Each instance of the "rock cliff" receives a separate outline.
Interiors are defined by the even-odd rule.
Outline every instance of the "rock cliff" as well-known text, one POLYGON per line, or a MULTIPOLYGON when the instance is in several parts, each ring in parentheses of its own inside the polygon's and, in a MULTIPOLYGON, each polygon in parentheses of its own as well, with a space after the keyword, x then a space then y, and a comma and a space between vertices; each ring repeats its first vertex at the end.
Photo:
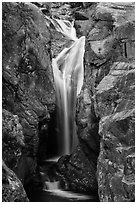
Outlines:
MULTIPOLYGON (((97 163, 97 170, 98 190, 100 201, 115 201, 117 202, 134 201, 135 197, 134 192, 135 185, 134 181, 135 163, 135 134, 134 130, 135 104, 134 98, 135 94, 134 90, 135 88, 135 73, 134 62, 135 58, 134 54, 135 44, 134 3, 99 3, 94 6, 94 11, 90 8, 88 11, 90 15, 90 21, 92 18, 92 24, 85 22, 79 29, 79 33, 87 33, 87 52, 85 56, 85 92, 91 92, 92 110, 90 114, 95 111, 95 115, 99 122, 99 127, 98 132, 100 139, 100 151, 97 163)), ((90 128, 93 127, 94 122, 92 122, 90 128)))
MULTIPOLYGON (((3 3, 2 9, 3 9, 2 15, 3 19, 3 34, 2 38, 3 42, 2 46, 3 56, 3 109, 5 109, 4 115, 3 140, 3 158, 7 166, 12 169, 17 166, 16 173, 23 183, 24 183, 26 179, 30 178, 30 174, 36 167, 36 163, 38 151, 39 132, 38 127, 40 123, 44 120, 48 122, 50 117, 50 113, 54 110, 55 102, 53 79, 51 66, 50 49, 50 33, 45 22, 42 12, 34 5, 30 3, 3 3), (19 146, 21 142, 23 136, 24 147, 20 148, 19 146)), ((9 196, 6 201, 10 201, 9 196)))

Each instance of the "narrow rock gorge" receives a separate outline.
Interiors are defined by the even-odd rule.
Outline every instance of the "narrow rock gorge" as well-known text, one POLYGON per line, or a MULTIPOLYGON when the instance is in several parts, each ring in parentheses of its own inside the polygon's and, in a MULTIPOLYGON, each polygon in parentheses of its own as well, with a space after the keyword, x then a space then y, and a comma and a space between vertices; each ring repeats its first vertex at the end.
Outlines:
POLYGON ((131 2, 36 2, 29 3, 24 2, 2 2, 2 9, 2 118, 2 157, 3 161, 2 166, 2 202, 61 201, 78 201, 77 199, 59 198, 49 194, 44 195, 44 200, 41 199, 42 194, 52 182, 57 187, 66 191, 84 194, 90 197, 87 201, 108 202, 131 202, 135 201, 135 88, 135 4, 131 2), (59 20, 73 22, 77 37, 85 36, 84 71, 84 78, 82 88, 76 99, 75 115, 74 122, 78 143, 69 155, 63 155, 57 159, 57 145, 58 137, 56 125, 57 112, 56 101, 56 91, 53 72, 52 60, 57 57, 62 50, 71 46, 73 40, 68 38, 56 29, 55 20, 59 20))

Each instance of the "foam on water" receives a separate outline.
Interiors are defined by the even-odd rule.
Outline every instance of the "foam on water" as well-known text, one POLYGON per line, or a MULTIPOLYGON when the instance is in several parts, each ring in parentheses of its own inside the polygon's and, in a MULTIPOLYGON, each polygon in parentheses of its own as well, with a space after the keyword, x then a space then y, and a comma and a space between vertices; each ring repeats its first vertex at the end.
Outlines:
POLYGON ((52 158, 47 159, 44 161, 49 162, 57 162, 58 161, 60 157, 54 157, 52 158))
POLYGON ((77 199, 84 200, 92 198, 91 197, 87 195, 76 193, 69 191, 64 191, 60 189, 56 189, 50 190, 45 189, 43 190, 51 193, 54 195, 58 195, 57 196, 68 198, 77 199))

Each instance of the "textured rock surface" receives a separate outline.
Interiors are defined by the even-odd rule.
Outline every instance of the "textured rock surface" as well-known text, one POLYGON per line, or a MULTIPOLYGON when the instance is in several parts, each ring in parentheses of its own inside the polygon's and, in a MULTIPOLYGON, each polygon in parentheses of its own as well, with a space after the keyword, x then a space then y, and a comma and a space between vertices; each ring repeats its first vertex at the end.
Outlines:
POLYGON ((101 146, 100 153, 98 161, 98 175, 99 193, 101 201, 124 201, 134 201, 135 197, 134 193, 135 183, 134 179, 135 175, 135 133, 134 129, 135 125, 135 115, 134 86, 134 67, 127 63, 122 62, 118 62, 112 67, 109 73, 100 83, 97 87, 96 98, 96 112, 99 116, 101 118, 99 126, 99 133, 101 136, 101 146))
MULTIPOLYGON (((35 6, 29 3, 3 3, 2 7, 3 27, 3 42, 2 46, 3 56, 3 109, 5 109, 3 113, 3 158, 7 166, 16 172, 22 183, 26 185, 27 179, 33 177, 36 167, 36 159, 38 148, 39 122, 41 125, 43 120, 46 127, 50 117, 50 113, 54 110, 55 99, 51 66, 50 45, 50 33, 43 15, 41 11, 35 6)), ((6 197, 2 199, 7 199, 6 197)))
POLYGON ((87 150, 87 156, 85 153, 85 152, 81 146, 78 146, 70 156, 65 156, 60 159, 57 164, 57 179, 64 183, 65 187, 65 189, 74 191, 78 192, 82 192, 89 193, 92 195, 98 196, 97 195, 97 184, 95 176, 96 172, 96 167, 94 163, 91 159, 90 161, 88 158, 88 149, 87 150))
POLYGON ((49 117, 47 105, 51 108, 53 108, 54 102, 54 91, 52 83, 52 74, 50 57, 48 52, 48 48, 50 39, 50 34, 46 25, 45 20, 42 14, 36 7, 28 4, 8 3, 3 3, 3 106, 14 114, 14 113, 19 116, 21 125, 22 125, 26 143, 26 151, 28 155, 35 155, 37 150, 38 130, 38 126, 39 118, 49 117))
POLYGON ((5 202, 29 202, 29 201, 23 187, 21 182, 17 177, 15 173, 7 167, 5 163, 3 161, 2 170, 2 201, 5 202))
MULTIPOLYGON (((100 201, 134 201, 134 147, 135 143, 134 138, 134 106, 135 108, 134 99, 134 40, 135 42, 134 33, 134 5, 131 3, 119 4, 121 3, 98 3, 95 9, 95 21, 94 28, 88 33, 89 42, 90 46, 86 56, 87 62, 87 66, 91 67, 93 102, 96 117, 100 119, 99 126, 99 135, 101 136, 100 147, 100 151, 97 168, 98 189, 100 201)), ((88 76, 90 72, 86 68, 87 72, 87 84, 90 84, 88 76)))
MULTIPOLYGON (((134 147, 135 143, 134 136, 134 67, 135 28, 134 21, 134 3, 96 3, 89 6, 81 7, 80 11, 84 10, 89 19, 84 21, 76 21, 77 31, 79 35, 86 35, 87 39, 85 58, 85 80, 82 92, 78 99, 77 114, 77 121, 79 136, 79 138, 82 144, 86 143, 90 150, 87 155, 87 158, 92 158, 92 161, 97 161, 99 140, 100 140, 100 152, 98 160, 97 170, 98 190, 100 201, 134 201, 134 173, 135 169, 134 164, 134 147)), ((84 148, 84 152, 86 152, 88 148, 84 148)))
POLYGON ((17 166, 18 161, 20 158, 22 154, 22 150, 25 145, 24 142, 24 137, 21 124, 19 123, 19 119, 17 115, 13 115, 13 114, 3 109, 2 118, 3 116, 2 127, 2 138, 3 146, 2 144, 3 155, 3 159, 8 166, 13 170, 15 170, 17 166))
POLYGON ((4 109, 3 108, 2 117, 2 155, 3 159, 2 178, 2 201, 5 202, 15 202, 20 201, 24 202, 28 201, 27 197, 22 185, 21 181, 19 180, 14 172, 17 170, 19 161, 22 155, 22 151, 25 146, 24 141, 24 137, 21 124, 19 123, 19 119, 17 115, 14 115, 8 111, 4 109), (11 168, 9 170, 8 166, 9 167, 11 168))

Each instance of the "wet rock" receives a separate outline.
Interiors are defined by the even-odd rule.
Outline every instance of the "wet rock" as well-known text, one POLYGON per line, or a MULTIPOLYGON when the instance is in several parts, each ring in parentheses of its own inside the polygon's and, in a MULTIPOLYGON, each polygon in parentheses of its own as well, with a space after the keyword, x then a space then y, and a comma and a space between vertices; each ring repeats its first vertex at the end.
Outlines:
POLYGON ((29 202, 29 201, 25 192, 23 186, 21 182, 17 177, 13 171, 8 168, 4 162, 3 161, 2 170, 2 202, 29 202))
POLYGON ((72 190, 72 191, 89 193, 97 196, 97 183, 95 175, 96 171, 96 168, 94 164, 91 160, 89 161, 87 156, 86 155, 83 151, 83 149, 80 145, 70 156, 65 156, 60 158, 57 164, 57 168, 56 175, 59 181, 65 184, 63 185, 65 186, 61 186, 67 190, 72 190))

